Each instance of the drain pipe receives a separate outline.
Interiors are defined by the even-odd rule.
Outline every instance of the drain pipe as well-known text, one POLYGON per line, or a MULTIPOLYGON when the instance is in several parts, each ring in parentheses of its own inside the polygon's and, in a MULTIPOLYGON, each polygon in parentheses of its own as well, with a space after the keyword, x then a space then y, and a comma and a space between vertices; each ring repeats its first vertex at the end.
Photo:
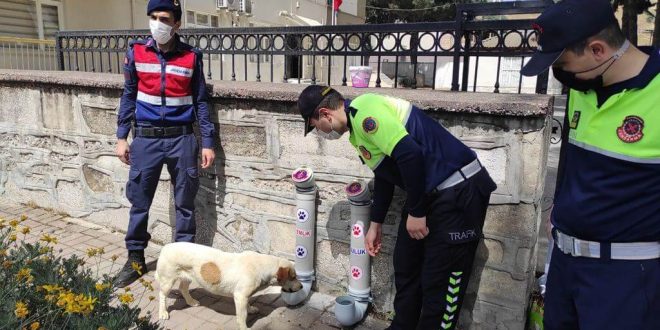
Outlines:
POLYGON ((281 297, 290 306, 298 305, 308 297, 315 277, 314 265, 315 243, 316 211, 316 201, 317 189, 315 184, 313 171, 305 166, 295 169, 291 176, 296 188, 296 231, 295 264, 296 276, 302 285, 302 289, 293 293, 282 292, 281 297))
POLYGON ((369 221, 371 197, 366 182, 362 181, 353 181, 345 188, 351 207, 351 229, 350 254, 349 261, 350 265, 348 295, 337 297, 335 301, 335 315, 339 323, 343 326, 351 326, 363 319, 369 304, 372 300, 371 296, 370 281, 370 256, 367 254, 365 244, 365 235, 369 227, 369 221))

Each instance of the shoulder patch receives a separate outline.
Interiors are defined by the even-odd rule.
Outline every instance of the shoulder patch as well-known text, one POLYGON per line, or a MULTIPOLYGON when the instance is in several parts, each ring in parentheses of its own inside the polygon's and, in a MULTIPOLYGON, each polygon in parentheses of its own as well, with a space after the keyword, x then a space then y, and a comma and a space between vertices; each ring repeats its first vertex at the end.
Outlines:
POLYGON ((136 45, 147 45, 148 41, 152 39, 146 38, 148 39, 134 39, 130 41, 129 40, 128 47, 131 48, 136 45))
POLYGON ((375 118, 371 117, 368 117, 363 120, 362 125, 363 130, 367 133, 371 134, 375 133, 378 129, 378 124, 375 118))
POLYGON ((622 125, 617 128, 617 135, 622 142, 629 143, 634 143, 640 141, 643 137, 644 120, 638 116, 627 116, 623 121, 622 125))
POLYGON ((359 149, 361 154, 364 159, 369 160, 373 157, 372 156, 370 152, 363 146, 362 145, 358 147, 360 148, 359 149))

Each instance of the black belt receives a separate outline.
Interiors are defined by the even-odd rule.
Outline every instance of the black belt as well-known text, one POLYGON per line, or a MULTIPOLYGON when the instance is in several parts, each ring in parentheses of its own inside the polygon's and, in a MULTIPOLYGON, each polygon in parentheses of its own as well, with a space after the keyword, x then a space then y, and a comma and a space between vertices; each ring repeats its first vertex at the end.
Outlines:
POLYGON ((172 137, 190 134, 194 133, 192 125, 187 125, 185 126, 156 127, 134 127, 134 136, 141 137, 148 137, 152 138, 161 137, 172 137))

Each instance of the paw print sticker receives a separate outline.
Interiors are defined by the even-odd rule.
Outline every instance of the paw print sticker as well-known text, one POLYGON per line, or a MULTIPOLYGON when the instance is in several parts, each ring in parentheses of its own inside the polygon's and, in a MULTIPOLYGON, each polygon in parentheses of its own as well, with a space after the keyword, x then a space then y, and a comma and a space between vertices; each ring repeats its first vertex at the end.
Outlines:
POLYGON ((305 258, 307 255, 307 249, 304 247, 299 245, 299 246, 296 247, 296 256, 301 259, 305 258))
POLYGON ((302 209, 298 209, 296 213, 297 218, 299 222, 306 222, 309 218, 309 214, 306 210, 302 209))
POLYGON ((363 235, 364 231, 364 226, 362 222, 361 221, 357 221, 352 227, 352 234, 354 238, 359 238, 363 235))
POLYGON ((358 267, 356 266, 352 266, 351 269, 351 275, 354 280, 359 280, 362 276, 362 270, 358 267))

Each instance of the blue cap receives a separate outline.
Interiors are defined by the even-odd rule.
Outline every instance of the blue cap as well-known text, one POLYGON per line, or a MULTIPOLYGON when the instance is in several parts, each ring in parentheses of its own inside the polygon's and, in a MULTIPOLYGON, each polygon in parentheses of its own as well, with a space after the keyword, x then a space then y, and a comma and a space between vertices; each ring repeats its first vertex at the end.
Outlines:
POLYGON ((297 103, 299 111, 305 122, 305 129, 304 134, 305 136, 315 128, 311 124, 311 120, 321 102, 329 95, 338 92, 329 86, 315 85, 310 85, 303 90, 300 95, 297 103))
POLYGON ((182 13, 179 0, 149 0, 147 7, 147 15, 151 15, 152 11, 172 11, 176 19, 179 20, 181 19, 181 15, 182 13))
POLYGON ((538 41, 537 51, 520 72, 526 76, 535 76, 547 70, 561 55, 566 48, 595 35, 612 24, 618 24, 610 0, 564 0, 548 8, 537 18, 532 26, 537 31, 538 41))

